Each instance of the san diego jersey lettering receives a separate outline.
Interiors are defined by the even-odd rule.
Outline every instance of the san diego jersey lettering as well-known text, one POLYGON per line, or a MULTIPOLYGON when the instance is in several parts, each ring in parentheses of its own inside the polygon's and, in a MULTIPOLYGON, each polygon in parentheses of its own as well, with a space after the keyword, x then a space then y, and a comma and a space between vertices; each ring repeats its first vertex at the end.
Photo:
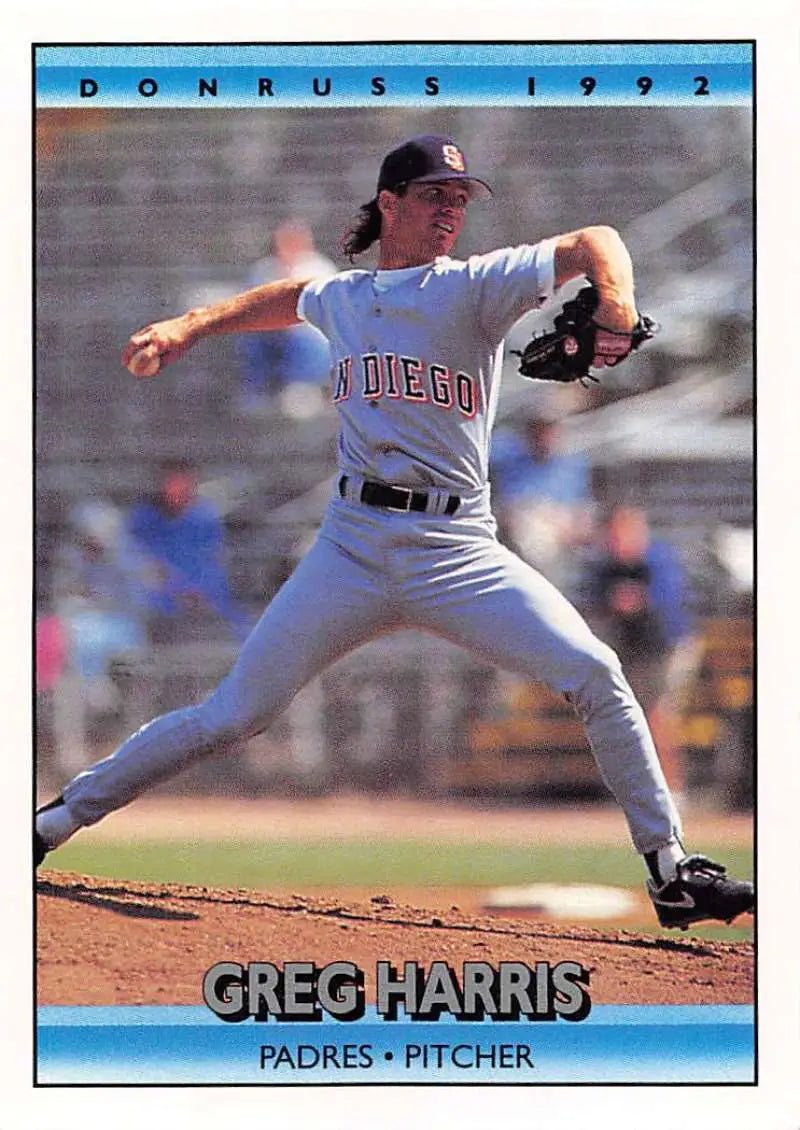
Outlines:
POLYGON ((542 304, 554 292, 553 240, 503 249, 462 261, 443 256, 424 266, 392 271, 351 270, 307 285, 298 304, 298 315, 321 330, 330 342, 334 360, 331 383, 332 399, 340 414, 339 465, 342 472, 404 485, 434 484, 457 491, 480 489, 487 479, 489 437, 497 408, 505 334, 525 312, 542 304))

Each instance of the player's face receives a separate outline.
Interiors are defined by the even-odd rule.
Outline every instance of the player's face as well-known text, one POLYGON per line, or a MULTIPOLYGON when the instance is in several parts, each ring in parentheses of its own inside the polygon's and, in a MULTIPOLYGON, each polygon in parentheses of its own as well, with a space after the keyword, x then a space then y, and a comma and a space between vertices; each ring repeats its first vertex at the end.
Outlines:
POLYGON ((461 230, 469 197, 467 189, 456 181, 420 184, 410 184, 403 196, 391 196, 390 206, 384 213, 383 241, 390 242, 393 249, 401 253, 409 266, 424 263, 450 252, 461 230))

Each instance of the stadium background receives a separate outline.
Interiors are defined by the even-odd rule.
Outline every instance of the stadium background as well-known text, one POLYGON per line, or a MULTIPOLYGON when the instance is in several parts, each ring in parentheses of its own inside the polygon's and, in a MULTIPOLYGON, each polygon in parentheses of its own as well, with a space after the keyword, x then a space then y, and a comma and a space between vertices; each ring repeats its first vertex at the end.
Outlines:
MULTIPOLYGON (((693 805, 746 818, 752 804, 752 588, 747 549, 752 532, 752 185, 750 115, 746 109, 591 108, 581 109, 312 110, 40 110, 36 128, 36 611, 52 607, 54 560, 68 538, 74 504, 101 496, 124 508, 151 488, 154 466, 165 457, 187 456, 199 463, 204 490, 225 512, 232 587, 252 610, 264 605, 306 545, 321 512, 334 466, 335 417, 332 410, 305 419, 276 409, 253 418, 239 411, 236 343, 223 338, 205 342, 161 380, 136 383, 119 367, 118 354, 129 333, 146 322, 240 290, 247 267, 263 254, 270 232, 290 214, 310 223, 320 251, 345 267, 337 242, 357 207, 373 194, 377 161, 399 138, 420 132, 447 132, 462 140, 472 163, 494 185, 495 201, 471 210, 460 244, 462 253, 528 240, 598 221, 618 226, 634 256, 640 300, 665 326, 660 338, 632 364, 572 400, 562 426, 569 447, 590 453, 597 502, 634 501, 678 548, 689 571, 704 648, 683 730, 693 805)), ((579 729, 557 704, 431 637, 404 633, 369 645, 339 663, 302 693, 282 719, 234 756, 214 757, 158 791, 159 795, 289 798, 354 793, 486 805, 607 801, 579 729)), ((46 794, 158 710, 210 690, 236 653, 228 639, 153 650, 118 668, 119 710, 93 730, 69 681, 37 701, 37 783, 46 794)), ((513 358, 507 362, 499 420, 533 406, 541 392, 516 376, 513 358)), ((159 849, 155 878, 169 879, 169 854, 159 849)), ((526 340, 534 318, 512 330, 512 345, 526 340)), ((83 870, 93 866, 78 837, 75 859, 83 870)), ((116 857, 106 873, 134 864, 116 857)))

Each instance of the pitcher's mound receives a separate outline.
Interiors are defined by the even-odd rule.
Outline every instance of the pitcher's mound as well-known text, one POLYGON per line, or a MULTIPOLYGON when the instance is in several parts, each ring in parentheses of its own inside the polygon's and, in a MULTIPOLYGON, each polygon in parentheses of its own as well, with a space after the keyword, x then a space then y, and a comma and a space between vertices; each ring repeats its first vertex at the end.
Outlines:
POLYGON ((665 938, 630 932, 476 915, 451 907, 440 911, 399 904, 381 892, 361 902, 296 894, 274 895, 261 891, 152 884, 52 872, 41 873, 37 885, 37 983, 39 1004, 200 1004, 203 973, 217 962, 312 961, 320 966, 338 960, 352 961, 365 971, 368 986, 377 961, 390 961, 398 968, 408 959, 428 966, 438 959, 458 970, 464 961, 521 961, 532 966, 537 962, 577 961, 590 971, 592 1003, 685 1004, 752 1003, 754 958, 752 943, 698 940, 686 934, 665 938))

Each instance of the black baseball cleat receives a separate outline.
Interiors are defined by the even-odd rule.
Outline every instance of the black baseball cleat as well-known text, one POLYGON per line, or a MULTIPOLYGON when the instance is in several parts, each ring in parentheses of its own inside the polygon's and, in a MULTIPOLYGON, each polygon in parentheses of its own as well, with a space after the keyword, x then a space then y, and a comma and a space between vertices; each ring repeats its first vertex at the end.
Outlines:
POLYGON ((740 914, 754 912, 754 887, 752 883, 726 878, 726 868, 700 855, 689 855, 677 864, 676 875, 661 886, 648 879, 647 888, 661 926, 686 928, 693 923, 704 920, 719 920, 729 923, 740 914))
POLYGON ((43 861, 49 850, 41 836, 38 832, 34 830, 33 845, 33 851, 35 868, 38 868, 43 861))
MULTIPOLYGON (((36 869, 42 863, 46 855, 51 849, 34 826, 33 847, 34 864, 36 869)), ((38 809, 36 815, 59 807, 65 804, 63 796, 59 795, 52 801, 44 805, 38 809)))

